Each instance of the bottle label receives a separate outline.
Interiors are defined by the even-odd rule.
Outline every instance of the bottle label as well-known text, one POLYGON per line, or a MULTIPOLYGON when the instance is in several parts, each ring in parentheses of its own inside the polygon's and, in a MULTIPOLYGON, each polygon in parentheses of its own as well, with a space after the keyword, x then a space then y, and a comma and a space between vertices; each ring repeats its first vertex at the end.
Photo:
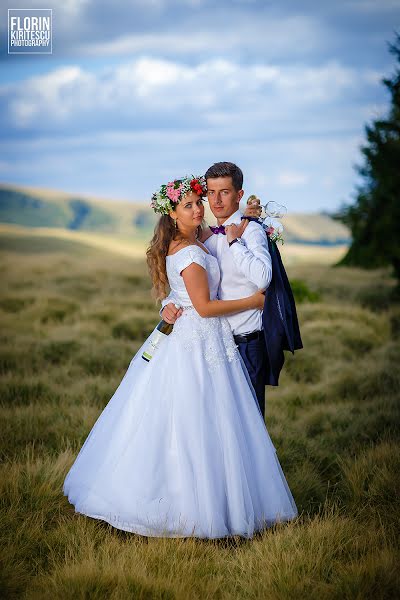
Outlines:
POLYGON ((168 336, 156 329, 153 333, 149 340, 147 345, 141 357, 148 362, 151 360, 161 344, 168 336))

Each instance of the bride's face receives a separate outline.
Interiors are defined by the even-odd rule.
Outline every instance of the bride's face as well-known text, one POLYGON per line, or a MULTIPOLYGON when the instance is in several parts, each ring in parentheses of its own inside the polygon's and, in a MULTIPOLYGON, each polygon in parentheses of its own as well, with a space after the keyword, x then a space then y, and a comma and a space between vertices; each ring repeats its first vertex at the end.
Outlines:
POLYGON ((187 229, 195 229, 201 224, 204 217, 204 207, 202 198, 193 192, 190 192, 183 197, 180 203, 176 205, 176 209, 172 212, 171 216, 177 220, 179 225, 180 225, 187 229))

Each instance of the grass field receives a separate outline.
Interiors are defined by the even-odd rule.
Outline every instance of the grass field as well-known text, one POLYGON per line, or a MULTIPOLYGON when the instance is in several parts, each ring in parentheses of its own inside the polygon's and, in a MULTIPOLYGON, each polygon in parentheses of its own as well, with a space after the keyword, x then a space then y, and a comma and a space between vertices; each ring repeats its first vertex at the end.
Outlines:
POLYGON ((400 596, 399 549, 399 470, 400 309, 389 302, 393 282, 387 270, 371 271, 331 267, 326 256, 321 262, 317 255, 300 258, 292 248, 287 264, 298 298, 305 298, 298 306, 304 349, 287 357, 279 388, 267 388, 267 426, 301 515, 295 521, 277 526, 250 540, 237 539, 213 541, 146 538, 118 531, 108 525, 77 514, 62 493, 63 480, 87 434, 118 385, 139 345, 158 320, 158 310, 149 297, 150 284, 141 253, 128 255, 76 239, 2 231, 1 244, 2 293, 0 300, 1 336, 0 364, 1 374, 1 516, 0 527, 2 563, 0 590, 1 598, 56 599, 182 599, 203 598, 272 599, 392 599, 400 596))

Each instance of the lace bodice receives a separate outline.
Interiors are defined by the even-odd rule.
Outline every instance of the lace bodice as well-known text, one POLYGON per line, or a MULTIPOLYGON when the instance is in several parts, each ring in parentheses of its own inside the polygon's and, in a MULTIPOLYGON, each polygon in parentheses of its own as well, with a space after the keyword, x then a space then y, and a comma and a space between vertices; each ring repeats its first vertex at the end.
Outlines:
POLYGON ((194 262, 206 269, 207 273, 210 292, 210 299, 216 299, 220 280, 220 271, 217 258, 203 251, 198 245, 191 245, 183 248, 174 254, 166 257, 166 266, 167 274, 171 291, 181 306, 191 306, 192 304, 184 283, 181 273, 183 269, 187 267, 194 262))
POLYGON ((183 248, 171 256, 167 256, 167 274, 169 282, 175 301, 181 305, 184 309, 182 316, 178 318, 169 337, 178 337, 180 345, 191 354, 196 349, 201 349, 202 355, 210 372, 214 372, 224 364, 239 359, 239 354, 227 319, 223 317, 202 318, 194 308, 187 291, 181 274, 182 270, 194 262, 206 269, 209 283, 210 299, 216 299, 220 281, 220 270, 218 261, 213 255, 208 254, 195 244, 183 248))

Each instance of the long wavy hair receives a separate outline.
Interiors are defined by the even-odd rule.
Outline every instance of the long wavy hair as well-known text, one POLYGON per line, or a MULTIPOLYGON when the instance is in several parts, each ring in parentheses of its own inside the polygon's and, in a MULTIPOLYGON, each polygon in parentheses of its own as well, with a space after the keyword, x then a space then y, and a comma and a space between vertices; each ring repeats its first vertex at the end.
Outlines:
MULTIPOLYGON (((166 297, 169 285, 166 269, 166 257, 169 249, 170 241, 175 240, 184 239, 175 225, 172 218, 168 215, 161 215, 161 216, 155 228, 153 237, 146 252, 148 268, 153 285, 152 290, 152 294, 157 303, 166 297)), ((197 229, 197 238, 200 234, 204 223, 204 219, 197 229)))

